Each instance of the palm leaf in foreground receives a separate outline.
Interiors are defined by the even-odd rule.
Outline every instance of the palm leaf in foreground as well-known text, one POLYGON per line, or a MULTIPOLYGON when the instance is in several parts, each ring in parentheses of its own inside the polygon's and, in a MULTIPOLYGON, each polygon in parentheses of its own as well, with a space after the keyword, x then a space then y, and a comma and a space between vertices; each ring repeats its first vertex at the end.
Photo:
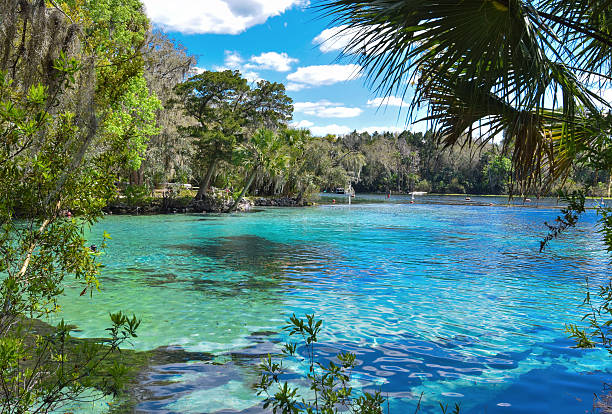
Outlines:
POLYGON ((473 136, 476 127, 489 131, 477 140, 486 141, 504 132, 506 143, 514 143, 513 159, 518 178, 529 184, 539 181, 544 176, 550 179, 564 177, 580 151, 588 151, 611 128, 601 107, 609 107, 607 102, 593 91, 596 83, 598 88, 610 87, 610 52, 612 43, 604 16, 612 15, 612 1, 595 1, 599 14, 595 16, 586 1, 574 2, 547 0, 535 2, 511 0, 321 0, 315 6, 341 28, 338 36, 349 36, 350 40, 343 54, 362 66, 370 84, 379 95, 408 94, 410 83, 417 86, 410 107, 410 119, 415 119, 419 108, 426 105, 428 112, 425 118, 436 131, 444 145, 453 145, 473 136))

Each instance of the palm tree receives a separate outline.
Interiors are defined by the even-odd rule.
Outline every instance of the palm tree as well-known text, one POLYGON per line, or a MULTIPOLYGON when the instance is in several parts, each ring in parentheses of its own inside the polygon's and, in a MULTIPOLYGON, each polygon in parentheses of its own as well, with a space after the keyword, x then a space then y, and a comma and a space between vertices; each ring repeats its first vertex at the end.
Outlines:
POLYGON ((506 135, 505 146, 513 145, 513 163, 519 179, 530 186, 544 176, 550 180, 565 176, 573 163, 585 158, 608 171, 612 171, 612 148, 610 137, 610 106, 601 93, 611 86, 612 50, 612 0, 535 0, 320 0, 315 6, 341 28, 338 33, 350 39, 343 53, 361 65, 371 86, 381 96, 406 95, 411 84, 417 87, 408 112, 411 119, 415 119, 419 107, 427 107, 426 118, 444 144, 453 145, 468 136, 471 140, 474 130, 486 131, 483 136, 473 139, 482 143, 492 139, 503 131, 506 135))
POLYGON ((249 172, 245 180, 245 183, 241 192, 227 212, 233 212, 237 207, 250 188, 258 173, 265 172, 275 175, 283 172, 286 168, 288 157, 283 150, 284 147, 282 139, 274 131, 267 129, 259 129, 246 141, 240 145, 240 148, 237 154, 242 164, 246 167, 249 172))

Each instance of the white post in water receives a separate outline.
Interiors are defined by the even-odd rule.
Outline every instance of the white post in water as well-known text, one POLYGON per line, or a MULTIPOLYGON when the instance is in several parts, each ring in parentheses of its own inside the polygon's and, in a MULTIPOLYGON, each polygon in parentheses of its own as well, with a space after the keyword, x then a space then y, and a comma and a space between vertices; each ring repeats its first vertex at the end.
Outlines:
POLYGON ((348 186, 348 201, 349 207, 351 204, 351 200, 352 192, 351 183, 349 179, 348 186))

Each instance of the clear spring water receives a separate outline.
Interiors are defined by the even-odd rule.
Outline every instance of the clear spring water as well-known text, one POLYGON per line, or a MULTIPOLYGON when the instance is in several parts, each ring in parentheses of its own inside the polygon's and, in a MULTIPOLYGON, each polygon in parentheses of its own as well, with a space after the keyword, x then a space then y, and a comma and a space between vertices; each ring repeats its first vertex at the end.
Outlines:
MULTIPOLYGON (((325 321, 318 350, 323 359, 346 349, 358 354, 359 365, 354 373, 355 382, 369 390, 379 389, 390 398, 391 413, 413 412, 422 393, 421 412, 440 412, 438 402, 461 403, 462 412, 511 413, 573 413, 591 410, 593 393, 599 393, 612 370, 611 358, 602 350, 575 350, 563 331, 564 323, 579 321, 585 276, 599 281, 611 272, 599 235, 594 234, 595 212, 587 212, 578 228, 552 244, 545 253, 539 254, 539 240, 545 233, 543 221, 552 221, 559 212, 552 207, 529 208, 431 204, 407 204, 405 199, 359 198, 357 205, 329 205, 300 209, 269 209, 247 214, 221 215, 109 216, 93 228, 89 237, 95 244, 106 230, 113 237, 103 260, 102 293, 80 297, 78 286, 66 290, 62 317, 78 326, 79 337, 102 337, 110 309, 136 313, 143 321, 134 347, 142 351, 164 346, 167 357, 153 363, 134 390, 138 412, 261 413, 260 398, 250 389, 257 376, 256 364, 284 338, 281 330, 287 315, 313 313, 325 321)), ((475 202, 503 204, 508 200, 486 198, 475 202)))

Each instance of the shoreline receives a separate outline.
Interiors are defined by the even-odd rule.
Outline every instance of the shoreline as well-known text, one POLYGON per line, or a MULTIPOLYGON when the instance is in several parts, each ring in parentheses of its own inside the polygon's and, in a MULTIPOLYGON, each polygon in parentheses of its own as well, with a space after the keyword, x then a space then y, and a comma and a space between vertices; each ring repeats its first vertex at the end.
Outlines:
MULTIPOLYGON (((182 214, 227 214, 227 203, 217 200, 202 200, 198 201, 182 199, 165 200, 161 199, 154 199, 150 202, 131 205, 127 203, 112 203, 103 208, 104 215, 159 215, 182 214)), ((538 208, 547 208, 556 209, 564 207, 564 203, 546 204, 541 205, 541 201, 558 199, 554 197, 547 197, 535 198, 528 202, 520 202, 521 198, 515 197, 510 199, 508 195, 472 195, 468 196, 464 194, 431 194, 420 196, 413 200, 415 205, 432 204, 466 206, 499 207, 538 208), (446 197, 502 198, 507 201, 514 200, 520 201, 517 203, 494 203, 485 201, 457 199, 445 201, 446 197), (439 198, 440 202, 429 199, 424 200, 419 197, 428 197, 439 198)), ((297 208, 312 207, 322 205, 348 205, 345 194, 322 193, 317 201, 300 201, 295 197, 254 197, 244 198, 236 212, 248 212, 259 207, 270 208, 297 208)), ((367 199, 368 195, 384 197, 386 193, 364 193, 353 198, 352 204, 382 203, 402 201, 392 197, 409 197, 411 194, 392 194, 390 199, 367 199)), ((598 201, 601 197, 585 197, 590 201, 598 201)), ((612 204, 612 198, 604 198, 605 204, 612 204)), ((588 211, 596 208, 593 206, 584 206, 588 211)))
MULTIPOLYGON (((207 213, 226 214, 231 203, 226 200, 208 198, 210 199, 196 200, 175 199, 171 200, 155 199, 145 203, 131 204, 126 202, 112 203, 106 206, 101 210, 107 215, 155 215, 178 214, 202 214, 207 213)), ((249 197, 242 200, 237 208, 236 212, 247 212, 257 207, 299 208, 316 205, 316 203, 309 201, 299 201, 297 197, 249 197)))

